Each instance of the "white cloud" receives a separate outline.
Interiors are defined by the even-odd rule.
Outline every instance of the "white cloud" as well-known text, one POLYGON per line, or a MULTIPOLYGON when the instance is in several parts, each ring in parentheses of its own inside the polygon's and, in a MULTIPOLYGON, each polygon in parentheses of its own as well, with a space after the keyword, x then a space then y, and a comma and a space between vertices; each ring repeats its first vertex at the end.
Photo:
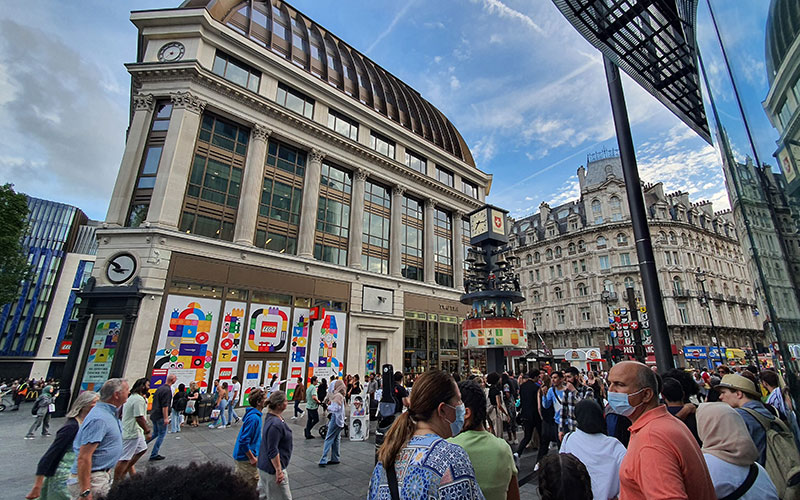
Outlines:
POLYGON ((442 61, 442 57, 440 56, 435 56, 433 60, 434 62, 434 63, 438 64, 442 61))
POLYGON ((491 14, 494 14, 504 18, 516 20, 521 22, 528 27, 540 34, 544 34, 544 30, 534 22, 532 18, 516 10, 509 7, 499 0, 481 0, 484 9, 491 14))
POLYGON ((480 169, 482 164, 489 163, 494 157, 496 153, 496 147, 495 138, 491 136, 481 138, 470 147, 473 156, 480 169))
POLYGON ((450 87, 452 90, 456 90, 460 88, 461 84, 457 77, 455 75, 451 75, 450 82, 450 87))

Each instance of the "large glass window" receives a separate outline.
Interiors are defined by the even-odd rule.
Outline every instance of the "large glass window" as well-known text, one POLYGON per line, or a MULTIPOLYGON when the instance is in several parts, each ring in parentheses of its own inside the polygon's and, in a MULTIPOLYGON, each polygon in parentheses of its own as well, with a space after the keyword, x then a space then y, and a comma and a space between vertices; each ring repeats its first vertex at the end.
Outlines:
POLYGON ((375 132, 371 132, 370 141, 370 147, 379 153, 393 159, 395 158, 395 142, 375 132))
POLYGON ((471 197, 478 200, 478 186, 466 180, 462 180, 462 192, 471 197))
MULTIPOLYGON (((428 322, 422 319, 411 319, 406 317, 404 324, 404 369, 405 373, 418 374, 424 373, 427 369, 428 365, 428 334, 427 330, 428 322)), ((422 317, 426 317, 424 313, 411 313, 422 317)))
POLYGON ((264 176, 259 206, 255 239, 255 246, 284 253, 295 254, 296 252, 306 157, 306 153, 288 145, 270 139, 264 172, 264 176))
POLYGON ((161 101, 156 104, 153 119, 140 166, 126 225, 130 227, 138 227, 146 220, 153 189, 155 185, 159 164, 171 116, 172 104, 167 101, 161 101))
POLYGON ((401 263, 402 267, 401 271, 403 276, 409 279, 422 281, 424 279, 423 266, 423 236, 424 224, 422 203, 412 198, 405 196, 403 197, 402 218, 402 250, 401 263))
POLYGON ((346 266, 349 235, 350 207, 352 183, 352 173, 323 162, 321 169, 321 177, 317 220, 314 250, 315 259, 346 266))
POLYGON ((384 274, 388 274, 389 256, 389 244, 391 205, 391 192, 386 188, 369 180, 365 181, 365 200, 363 226, 362 255, 362 269, 384 274))
POLYGON ((283 83, 279 83, 276 98, 276 102, 280 105, 289 109, 310 119, 313 119, 314 100, 300 92, 287 86, 283 83))
POLYGON ((453 187, 454 185, 454 174, 450 171, 444 168, 437 165, 436 168, 436 180, 448 186, 453 187))
POLYGON ((439 285, 453 287, 452 243, 452 222, 450 214, 438 208, 434 209, 434 244, 435 252, 434 256, 435 264, 435 280, 439 285))
POLYGON ((358 141, 358 123, 343 114, 331 109, 328 116, 328 127, 338 133, 355 141, 358 141))
POLYGON ((203 117, 196 146, 180 224, 180 230, 205 236, 232 241, 241 186, 242 176, 250 130, 207 113, 203 117))
POLYGON ((406 166, 410 168, 423 174, 427 174, 427 163, 426 159, 422 156, 413 152, 407 150, 405 156, 405 162, 406 166))
POLYGON ((254 92, 258 93, 261 73, 242 62, 218 50, 216 53, 212 69, 212 72, 240 86, 245 87, 254 92))

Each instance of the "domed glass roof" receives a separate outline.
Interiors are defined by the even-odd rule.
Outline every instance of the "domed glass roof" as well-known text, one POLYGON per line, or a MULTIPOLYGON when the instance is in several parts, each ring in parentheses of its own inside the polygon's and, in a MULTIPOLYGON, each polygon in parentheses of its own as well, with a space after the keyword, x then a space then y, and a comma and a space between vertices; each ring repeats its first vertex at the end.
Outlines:
POLYGON ((316 77, 341 90, 351 98, 378 112, 471 166, 475 167, 475 162, 463 138, 450 121, 415 90, 391 74, 286 3, 279 0, 185 0, 181 8, 206 8, 214 18, 273 53, 284 57, 316 77))
POLYGON ((766 63, 769 82, 772 83, 792 44, 800 32, 800 0, 772 0, 768 16, 766 30, 766 63))

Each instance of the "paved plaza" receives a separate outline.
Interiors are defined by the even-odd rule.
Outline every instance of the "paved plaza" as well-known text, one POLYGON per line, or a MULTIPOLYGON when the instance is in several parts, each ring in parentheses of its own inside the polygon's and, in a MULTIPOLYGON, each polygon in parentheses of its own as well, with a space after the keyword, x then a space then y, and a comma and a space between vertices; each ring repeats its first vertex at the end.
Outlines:
MULTIPOLYGON (((292 428, 294 439, 293 455, 288 469, 293 496, 295 500, 324 498, 329 500, 365 498, 374 464, 374 422, 370 439, 365 442, 352 442, 343 436, 341 446, 341 464, 322 468, 317 465, 321 454, 323 439, 306 440, 303 436, 304 417, 291 421, 291 407, 285 412, 286 420, 292 428)), ((30 415, 30 403, 25 403, 19 412, 0 412, 0 441, 2 448, 0 455, 0 498, 12 500, 23 499, 33 484, 36 464, 52 441, 53 437, 44 438, 39 435, 33 440, 25 440, 23 437, 34 418, 30 415)), ((152 465, 157 468, 172 465, 183 465, 195 461, 211 461, 233 465, 232 453, 235 439, 241 424, 237 424, 227 429, 208 429, 204 424, 197 428, 184 428, 180 434, 167 434, 160 453, 167 458, 152 465)), ((529 451, 523 457, 520 478, 531 474, 535 453, 529 451)), ((538 499, 535 478, 521 488, 522 498, 538 499)), ((51 420, 51 431, 53 435, 64 422, 63 418, 51 420)), ((140 463, 142 472, 151 465, 146 459, 147 453, 140 463)), ((243 409, 239 409, 240 415, 244 413, 243 409)))

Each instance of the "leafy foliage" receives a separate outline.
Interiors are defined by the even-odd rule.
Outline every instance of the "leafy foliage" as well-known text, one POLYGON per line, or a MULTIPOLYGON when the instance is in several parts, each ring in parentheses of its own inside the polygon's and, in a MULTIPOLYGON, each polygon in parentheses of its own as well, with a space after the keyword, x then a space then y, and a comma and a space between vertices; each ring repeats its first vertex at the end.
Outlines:
POLYGON ((26 220, 28 213, 27 199, 24 194, 16 193, 11 184, 5 184, 0 189, 0 304, 8 304, 17 298, 20 282, 30 277, 30 268, 25 250, 22 246, 22 239, 27 229, 26 220))

